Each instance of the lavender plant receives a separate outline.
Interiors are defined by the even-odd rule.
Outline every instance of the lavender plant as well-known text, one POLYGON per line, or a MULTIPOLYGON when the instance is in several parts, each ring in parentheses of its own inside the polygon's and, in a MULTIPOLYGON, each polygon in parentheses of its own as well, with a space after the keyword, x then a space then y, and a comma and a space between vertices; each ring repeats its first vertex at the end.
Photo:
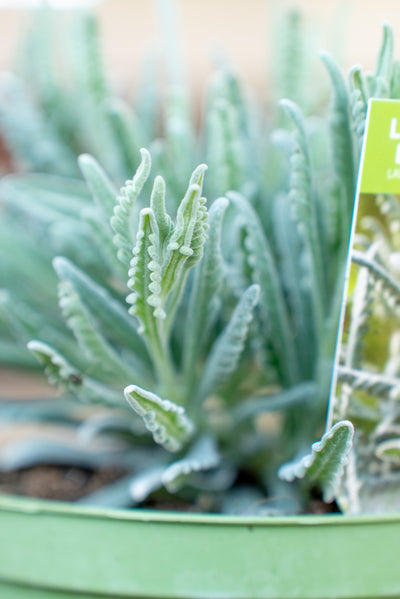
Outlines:
MULTIPOLYGON (((376 71, 364 81, 356 69, 349 89, 332 57, 322 56, 332 82, 332 102, 328 114, 306 116, 290 98, 283 101, 277 127, 271 129, 248 100, 238 77, 226 66, 216 74, 208 94, 204 133, 198 137, 189 116, 186 93, 172 89, 165 112, 163 138, 154 140, 151 126, 139 135, 140 126, 155 120, 136 116, 121 100, 109 99, 109 87, 101 70, 93 21, 84 18, 79 58, 83 74, 78 113, 64 120, 63 88, 44 78, 41 97, 51 115, 45 122, 30 112, 32 130, 48 131, 49 159, 44 160, 21 142, 17 120, 2 119, 4 132, 18 155, 46 173, 7 176, 1 184, 6 210, 2 212, 0 254, 5 274, 0 316, 8 330, 2 356, 10 355, 11 330, 42 363, 50 381, 66 393, 66 422, 77 424, 79 440, 114 439, 101 459, 124 467, 127 476, 82 502, 117 505, 136 505, 167 492, 215 510, 232 511, 244 500, 247 511, 280 512, 304 510, 312 486, 321 488, 327 501, 334 498, 351 445, 353 425, 341 419, 306 456, 310 443, 322 435, 330 379, 359 152, 367 97, 385 92, 396 98, 399 71, 392 57, 392 34, 387 27, 376 71), (83 134, 91 152, 79 156, 79 167, 86 185, 76 175, 73 157, 83 134), (9 223, 21 230, 17 245, 9 223), (88 406, 84 416, 75 416, 80 405, 88 406), (284 496, 277 506, 269 497, 284 496)), ((16 459, 0 453, 0 466, 6 469, 32 463, 32 445, 16 459)), ((52 445, 55 460, 67 463, 70 449, 52 445)), ((95 451, 89 456, 81 446, 80 463, 97 464, 95 451)), ((45 450, 36 452, 38 462, 50 459, 45 450)), ((25 360, 20 349, 12 350, 14 359, 25 360)), ((21 84, 10 80, 11 90, 21 84)))

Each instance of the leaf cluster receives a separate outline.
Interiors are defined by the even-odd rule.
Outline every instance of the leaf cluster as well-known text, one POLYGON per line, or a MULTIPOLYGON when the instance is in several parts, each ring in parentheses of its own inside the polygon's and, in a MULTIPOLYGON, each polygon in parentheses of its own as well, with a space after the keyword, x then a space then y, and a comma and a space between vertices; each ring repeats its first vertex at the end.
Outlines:
MULTIPOLYGON (((25 91, 26 65, 21 57, 22 77, 6 80, 6 102, 0 102, 0 126, 18 164, 33 172, 5 177, 0 187, 4 206, 0 223, 0 262, 3 268, 0 319, 5 341, 0 343, 0 358, 22 364, 32 364, 23 344, 40 360, 49 378, 66 393, 69 424, 75 422, 80 438, 117 440, 118 449, 103 449, 113 462, 120 456, 127 476, 85 502, 120 505, 141 503, 158 494, 173 493, 216 510, 228 509, 232 485, 251 479, 261 497, 278 494, 282 487, 276 471, 283 462, 303 453, 322 433, 336 333, 355 182, 363 108, 369 94, 396 94, 399 69, 390 67, 391 37, 387 27, 376 73, 365 85, 358 70, 350 89, 332 57, 322 56, 331 81, 332 102, 329 108, 305 100, 301 81, 290 87, 293 51, 283 53, 280 70, 282 87, 289 90, 274 124, 253 103, 232 67, 222 64, 209 87, 202 133, 196 135, 186 90, 172 86, 166 100, 161 134, 156 130, 158 95, 145 86, 135 108, 113 95, 102 65, 96 24, 91 15, 76 16, 71 54, 58 57, 65 61, 67 76, 62 77, 53 59, 55 16, 46 10, 26 40, 37 85, 35 101, 25 91), (294 100, 316 107, 309 117, 294 100), (21 122, 27 123, 29 144, 21 137, 21 122), (40 138, 39 152, 32 151, 40 138)), ((280 470, 283 479, 308 477, 332 497, 348 454, 352 428, 346 421, 327 433, 299 468, 280 470)), ((297 505, 303 510, 307 486, 299 486, 297 505)), ((54 453, 68 459, 67 448, 54 453)), ((291 14, 289 27, 299 25, 291 14)))

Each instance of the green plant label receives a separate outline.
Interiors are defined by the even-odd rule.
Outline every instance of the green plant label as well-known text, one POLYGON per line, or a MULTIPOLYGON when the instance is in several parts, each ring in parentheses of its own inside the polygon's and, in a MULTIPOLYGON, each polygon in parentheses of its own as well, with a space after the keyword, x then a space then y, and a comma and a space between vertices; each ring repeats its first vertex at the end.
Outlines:
POLYGON ((355 453, 358 464, 368 456, 368 466, 376 472, 389 467, 389 453, 380 449, 381 443, 391 437, 387 431, 382 435, 384 422, 389 423, 393 435, 397 437, 400 423, 400 195, 400 101, 372 99, 369 104, 359 173, 341 314, 332 380, 328 426, 336 421, 347 419, 353 422, 356 430, 355 453))
POLYGON ((363 158, 360 171, 360 192, 377 194, 384 193, 400 193, 400 102, 396 100, 376 100, 370 100, 366 129, 363 158))

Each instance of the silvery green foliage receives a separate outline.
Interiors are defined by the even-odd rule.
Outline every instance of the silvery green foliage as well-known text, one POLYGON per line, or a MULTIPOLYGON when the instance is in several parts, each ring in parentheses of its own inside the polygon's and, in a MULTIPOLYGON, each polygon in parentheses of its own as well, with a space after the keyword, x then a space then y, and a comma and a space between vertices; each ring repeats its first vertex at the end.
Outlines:
POLYGON ((325 433, 320 441, 312 444, 311 453, 294 462, 289 463, 284 465, 279 469, 278 474, 281 479, 290 482, 296 479, 305 479, 309 482, 314 484, 322 490, 324 501, 331 502, 335 499, 343 474, 344 467, 347 462, 350 451, 352 447, 352 441, 354 433, 354 428, 351 422, 347 421, 339 421, 334 425, 325 433))
MULTIPOLYGON (((32 34, 29 43, 36 60, 28 67, 38 73, 37 104, 23 94, 22 100, 29 103, 31 130, 48 144, 46 157, 23 145, 19 120, 7 121, 4 132, 21 164, 43 173, 8 176, 0 187, 6 208, 0 222, 0 260, 5 288, 0 295, 1 359, 32 364, 22 348, 25 342, 43 365, 51 381, 67 393, 70 421, 78 425, 78 434, 89 439, 106 436, 127 443, 126 478, 83 501, 110 505, 137 504, 168 491, 192 501, 207 499, 209 509, 221 509, 224 494, 242 474, 257 481, 256 495, 276 494, 276 469, 321 436, 335 339, 359 145, 356 134, 362 129, 360 98, 354 99, 332 58, 323 57, 332 82, 333 98, 328 118, 319 114, 305 117, 295 100, 310 109, 299 79, 289 97, 275 123, 267 123, 231 67, 221 67, 209 87, 203 133, 196 137, 186 91, 174 85, 167 96, 160 138, 155 138, 157 95, 152 81, 143 90, 135 109, 112 96, 101 63, 95 22, 85 14, 74 23, 75 43, 67 68, 72 84, 62 81, 48 51, 51 13, 44 12, 46 36, 32 34), (80 154, 79 167, 87 186, 80 178, 71 155, 80 154), (43 112, 51 114, 43 126, 43 112), (80 406, 89 408, 82 417, 80 406)), ((375 81, 387 82, 390 34, 387 29, 375 81)), ((396 460, 397 444, 383 438, 378 453, 385 460, 396 460)), ((336 482, 344 456, 338 451, 330 472, 336 482)), ((283 57, 282 84, 290 73, 292 50, 283 57)), ((305 484, 294 504, 302 506, 308 494, 305 484)), ((395 65, 390 80, 393 94, 399 79, 395 65)), ((289 26, 297 28, 297 16, 289 26)))
MULTIPOLYGON (((43 365, 50 380, 85 402, 96 403, 127 413, 130 407, 144 423, 156 443, 169 453, 179 454, 178 459, 172 462, 163 458, 165 471, 160 472, 159 486, 154 483, 154 462, 149 462, 149 480, 143 470, 138 473, 140 484, 132 477, 125 480, 133 495, 124 494, 136 502, 139 486, 151 490, 163 486, 174 492, 188 484, 194 487, 205 484, 199 473, 213 472, 209 486, 220 486, 226 466, 218 451, 218 432, 203 409, 204 402, 224 390, 239 373, 245 382, 251 354, 248 341, 259 296, 259 286, 254 284, 245 289, 238 300, 232 295, 229 308, 224 310, 225 320, 213 308, 214 301, 222 309, 217 293, 221 286, 216 277, 224 273, 224 261, 220 245, 222 220, 228 201, 220 198, 211 208, 210 225, 202 191, 205 165, 195 168, 174 219, 167 213, 165 205, 166 184, 160 176, 155 177, 148 206, 135 213, 134 204, 145 179, 149 176, 151 159, 147 151, 142 149, 142 161, 132 181, 127 181, 116 199, 108 230, 119 260, 126 265, 127 247, 131 247, 130 270, 126 272, 129 310, 106 289, 65 258, 54 259, 54 267, 59 279, 59 305, 67 325, 74 335, 77 345, 73 354, 64 355, 56 345, 31 340, 29 347, 43 365), (202 346, 192 347, 190 371, 178 351, 177 340, 172 343, 175 322, 178 318, 190 321, 202 337, 202 346), (195 305, 206 321, 211 316, 216 327, 208 326, 201 331, 197 322, 195 305), (188 289, 188 275, 201 261, 204 255, 204 262, 188 289), (208 348, 202 369, 198 365, 198 351, 208 348), (204 438, 204 426, 209 432, 204 438), (136 224, 131 218, 136 213, 136 224), (122 393, 125 386, 125 401, 122 393)), ((107 196, 110 182, 97 164, 85 157, 79 161, 97 201, 107 196)), ((136 444, 149 443, 142 430, 135 436, 134 426, 131 430, 136 444)), ((181 340, 182 351, 189 344, 187 337, 181 340)), ((114 421, 108 427, 119 433, 114 421)), ((122 491, 118 485, 115 492, 120 498, 122 491)), ((108 222, 103 209, 104 225, 108 222)))
POLYGON ((353 282, 352 303, 348 311, 348 328, 338 369, 338 383, 335 394, 334 419, 350 418, 356 427, 354 448, 338 493, 341 507, 353 513, 396 511, 399 506, 398 494, 399 472, 398 446, 399 434, 399 415, 398 404, 400 396, 399 345, 398 321, 400 296, 399 271, 397 263, 399 236, 393 217, 398 213, 398 201, 396 197, 386 196, 371 196, 367 216, 357 221, 358 249, 352 249, 351 277, 353 282))

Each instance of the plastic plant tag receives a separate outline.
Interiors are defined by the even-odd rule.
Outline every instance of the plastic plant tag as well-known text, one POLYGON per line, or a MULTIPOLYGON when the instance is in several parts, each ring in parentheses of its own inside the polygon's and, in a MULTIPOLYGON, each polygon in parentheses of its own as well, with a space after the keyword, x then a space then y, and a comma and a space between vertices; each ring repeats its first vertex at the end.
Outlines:
POLYGON ((400 253, 400 101, 371 99, 369 103, 355 202, 335 360, 333 371, 327 427, 346 418, 354 424, 356 432, 352 454, 338 499, 342 509, 354 512, 400 508, 400 253), (377 505, 382 499, 386 506, 377 505))

